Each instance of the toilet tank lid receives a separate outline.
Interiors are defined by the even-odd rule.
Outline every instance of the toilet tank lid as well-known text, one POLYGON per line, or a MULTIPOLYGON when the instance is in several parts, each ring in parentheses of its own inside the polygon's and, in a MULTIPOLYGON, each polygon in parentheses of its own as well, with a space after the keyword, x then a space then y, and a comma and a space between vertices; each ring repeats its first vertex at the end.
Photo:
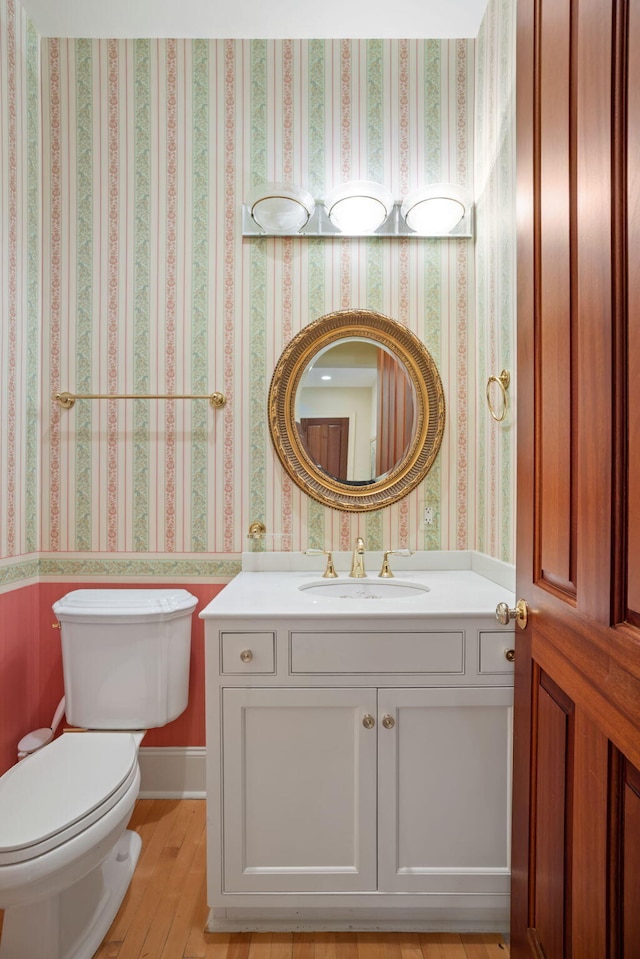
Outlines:
POLYGON ((88 620, 95 618, 122 619, 130 617, 146 621, 169 619, 192 612, 197 604, 197 598, 184 589, 116 589, 82 589, 71 591, 53 604, 53 610, 59 621, 88 620))

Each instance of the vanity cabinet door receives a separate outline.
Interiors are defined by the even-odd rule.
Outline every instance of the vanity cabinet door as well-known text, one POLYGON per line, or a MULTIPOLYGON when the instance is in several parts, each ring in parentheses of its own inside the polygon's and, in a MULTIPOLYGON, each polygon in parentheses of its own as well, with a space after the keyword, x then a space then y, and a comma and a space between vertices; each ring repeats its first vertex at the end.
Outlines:
POLYGON ((369 891, 376 889, 376 689, 228 688, 223 690, 223 878, 225 892, 310 892, 369 891))
POLYGON ((512 692, 510 688, 491 688, 379 689, 378 716, 379 767, 379 890, 383 892, 475 894, 509 894, 509 852, 508 843, 510 811, 512 692))

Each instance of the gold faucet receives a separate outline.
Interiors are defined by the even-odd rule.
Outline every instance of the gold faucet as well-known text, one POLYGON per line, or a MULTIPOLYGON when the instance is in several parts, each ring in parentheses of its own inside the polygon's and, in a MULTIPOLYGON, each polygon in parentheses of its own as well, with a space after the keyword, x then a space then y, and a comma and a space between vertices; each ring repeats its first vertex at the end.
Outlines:
POLYGON ((383 553, 383 562, 381 570, 378 576, 382 578, 393 578, 394 574, 390 568, 388 558, 391 555, 406 556, 412 556, 414 551, 409 549, 404 548, 400 549, 390 550, 383 553))
POLYGON ((364 565, 364 561, 365 545, 363 539, 359 536, 356 541, 354 549, 350 577, 359 578, 364 578, 367 576, 364 565))
POLYGON ((325 571, 323 574, 323 578, 337 578, 338 576, 334 565, 331 551, 319 549, 311 548, 306 550, 305 555, 310 556, 323 555, 327 555, 327 563, 325 571))

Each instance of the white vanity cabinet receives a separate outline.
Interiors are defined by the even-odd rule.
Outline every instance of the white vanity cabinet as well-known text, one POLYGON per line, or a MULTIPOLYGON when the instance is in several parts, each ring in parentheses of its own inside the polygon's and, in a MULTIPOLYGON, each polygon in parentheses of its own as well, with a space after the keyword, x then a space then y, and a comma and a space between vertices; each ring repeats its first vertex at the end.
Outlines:
POLYGON ((207 677, 207 764, 209 929, 367 929, 507 930, 508 925, 512 675, 513 664, 504 654, 515 645, 512 627, 499 628, 491 615, 392 618, 388 616, 309 618, 282 615, 272 618, 216 615, 204 615, 207 677))
POLYGON ((505 893, 508 864, 508 764, 511 694, 510 689, 302 689, 226 688, 222 698, 222 755, 224 892, 333 892, 344 891, 505 893))
POLYGON ((224 892, 328 892, 376 889, 376 728, 366 728, 363 719, 376 716, 376 691, 371 689, 226 688, 222 697, 222 743, 224 892))
POLYGON ((378 694, 378 888, 386 892, 439 894, 506 894, 509 889, 510 762, 512 689, 508 688, 457 688, 379 689, 378 694))

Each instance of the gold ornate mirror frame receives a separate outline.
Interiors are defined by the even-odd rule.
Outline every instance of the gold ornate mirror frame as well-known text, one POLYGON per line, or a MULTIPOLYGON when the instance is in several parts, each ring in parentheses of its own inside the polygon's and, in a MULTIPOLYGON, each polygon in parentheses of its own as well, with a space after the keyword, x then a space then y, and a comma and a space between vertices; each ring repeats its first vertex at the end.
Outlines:
POLYGON ((288 474, 303 491, 326 506, 343 511, 372 511, 391 505, 418 485, 433 465, 441 444, 445 425, 445 405, 442 384, 433 358, 418 337, 400 323, 374 311, 350 309, 324 315, 308 325, 290 341, 277 363, 271 382, 268 401, 269 428, 276 452, 288 474), (405 456, 390 472, 376 480, 359 484, 343 482, 315 465, 303 445, 296 424, 296 395, 301 378, 315 356, 321 351, 340 340, 355 337, 382 346, 405 366, 415 392, 416 409, 414 436, 405 456))

